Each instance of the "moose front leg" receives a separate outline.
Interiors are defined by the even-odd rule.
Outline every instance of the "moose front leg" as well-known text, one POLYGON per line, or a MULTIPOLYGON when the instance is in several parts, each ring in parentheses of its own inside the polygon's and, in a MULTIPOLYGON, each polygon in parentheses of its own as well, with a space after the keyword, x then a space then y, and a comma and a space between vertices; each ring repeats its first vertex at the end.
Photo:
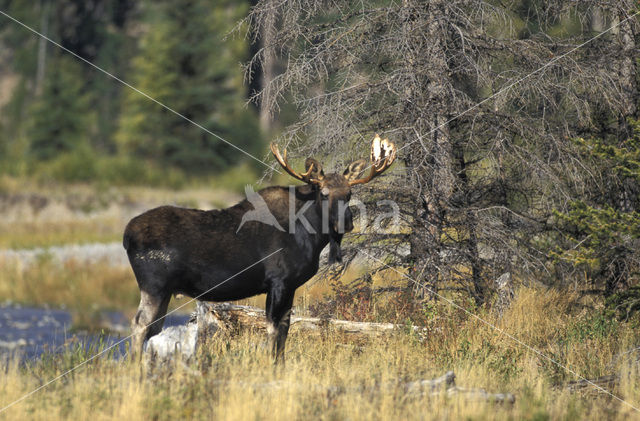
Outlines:
POLYGON ((295 291, 290 291, 286 289, 276 287, 271 289, 267 295, 266 304, 267 328, 269 339, 272 345, 272 352, 276 363, 284 363, 284 350, 290 324, 291 310, 295 291))

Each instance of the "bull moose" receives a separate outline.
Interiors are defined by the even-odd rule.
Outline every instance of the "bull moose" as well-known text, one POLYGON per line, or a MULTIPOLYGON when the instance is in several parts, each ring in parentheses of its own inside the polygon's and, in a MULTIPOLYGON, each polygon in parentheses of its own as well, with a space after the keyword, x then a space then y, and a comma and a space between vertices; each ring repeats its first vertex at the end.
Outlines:
POLYGON ((244 215, 257 209, 249 200, 244 200, 232 207, 220 210, 202 210, 163 206, 148 211, 132 219, 124 231, 123 242, 141 293, 140 305, 132 321, 132 353, 140 355, 144 341, 160 332, 171 296, 181 294, 207 301, 225 301, 243 299, 266 292, 266 312, 268 332, 276 362, 282 360, 290 322, 291 309, 296 289, 318 272, 320 252, 330 244, 329 261, 341 260, 340 244, 343 234, 353 229, 352 214, 348 206, 351 195, 351 186, 368 182, 388 169, 396 158, 396 148, 393 143, 376 135, 371 146, 370 172, 363 178, 358 178, 368 163, 363 159, 352 162, 342 174, 334 173, 325 174, 319 162, 312 158, 305 160, 305 173, 298 173, 287 163, 286 148, 283 156, 272 142, 271 151, 286 173, 306 184, 289 188, 280 186, 268 187, 257 192, 278 224, 242 220, 244 215))

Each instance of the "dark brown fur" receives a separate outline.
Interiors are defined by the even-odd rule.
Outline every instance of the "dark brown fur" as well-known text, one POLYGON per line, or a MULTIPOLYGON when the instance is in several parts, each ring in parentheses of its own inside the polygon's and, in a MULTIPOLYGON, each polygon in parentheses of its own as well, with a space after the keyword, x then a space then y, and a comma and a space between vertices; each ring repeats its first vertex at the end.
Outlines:
POLYGON ((140 352, 144 341, 161 330, 164 316, 171 296, 178 293, 209 301, 224 301, 241 299, 263 293, 267 293, 266 308, 270 335, 273 341, 273 349, 277 359, 282 358, 289 325, 290 313, 296 288, 311 278, 318 270, 320 252, 331 241, 331 258, 339 260, 341 236, 353 228, 351 212, 344 204, 349 200, 351 192, 347 178, 353 178, 352 166, 343 174, 327 174, 320 185, 303 185, 295 188, 295 208, 297 212, 310 202, 304 214, 316 233, 309 232, 297 221, 293 233, 289 226, 289 189, 285 187, 269 187, 258 192, 285 232, 260 222, 248 222, 238 231, 243 215, 254 208, 247 199, 227 209, 207 211, 164 206, 146 212, 132 219, 126 227, 123 242, 141 292, 141 303, 132 323, 134 352, 140 352), (322 233, 322 207, 329 210, 329 232, 322 233), (338 215, 339 205, 343 208, 344 226, 340 227, 338 215))

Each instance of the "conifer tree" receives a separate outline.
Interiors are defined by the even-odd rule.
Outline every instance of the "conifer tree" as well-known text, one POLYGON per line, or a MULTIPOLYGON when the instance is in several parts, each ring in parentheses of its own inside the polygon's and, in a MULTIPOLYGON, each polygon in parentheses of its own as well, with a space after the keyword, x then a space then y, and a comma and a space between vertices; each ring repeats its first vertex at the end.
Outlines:
POLYGON ((94 116, 90 111, 90 97, 84 90, 85 83, 82 76, 83 72, 79 64, 72 58, 58 54, 51 65, 46 75, 42 94, 34 103, 30 114, 31 118, 28 133, 30 151, 33 158, 37 160, 48 160, 56 157, 62 153, 72 151, 84 144, 88 144, 88 129, 94 116))
POLYGON ((583 163, 575 158, 571 138, 593 132, 599 112, 623 121, 634 114, 638 88, 635 80, 637 52, 635 38, 639 22, 630 18, 635 3, 625 0, 600 5, 609 32, 596 40, 585 25, 595 4, 590 1, 551 1, 421 0, 340 2, 319 3, 311 0, 284 3, 260 0, 249 16, 257 34, 269 29, 276 15, 273 45, 263 46, 254 59, 266 66, 270 51, 284 52, 287 68, 255 97, 276 111, 281 99, 291 97, 300 114, 300 122, 290 125, 278 142, 295 145, 299 154, 317 155, 325 153, 344 163, 360 155, 376 132, 398 142, 398 165, 371 187, 374 204, 377 197, 393 198, 399 205, 404 227, 393 232, 360 232, 366 238, 345 255, 356 257, 365 245, 373 255, 389 256, 394 241, 397 265, 407 267, 418 296, 441 289, 467 290, 479 305, 487 302, 493 281, 507 271, 521 278, 548 279, 547 259, 538 243, 548 240, 548 221, 554 209, 577 197, 572 187, 583 182, 574 178, 583 163))
POLYGON ((629 124, 633 131, 632 136, 620 143, 596 138, 586 139, 578 138, 576 142, 584 160, 588 163, 588 169, 591 182, 581 199, 572 201, 566 211, 556 212, 557 226, 562 235, 553 254, 560 263, 566 263, 586 274, 593 282, 595 287, 604 288, 605 295, 610 295, 617 291, 636 285, 640 279, 640 123, 632 119, 629 124))
MULTIPOLYGON (((166 1, 149 4, 146 13, 147 31, 141 38, 139 55, 133 62, 133 84, 141 90, 186 117, 214 132, 240 148, 250 149, 258 139, 257 120, 244 106, 245 91, 239 63, 246 58, 247 50, 246 40, 224 38, 246 11, 245 5, 230 1, 215 2, 178 0, 170 2, 166 1)), ((182 118, 135 92, 131 91, 125 94, 117 140, 120 150, 127 154, 157 161, 192 172, 218 171, 242 158, 235 150, 182 118)))

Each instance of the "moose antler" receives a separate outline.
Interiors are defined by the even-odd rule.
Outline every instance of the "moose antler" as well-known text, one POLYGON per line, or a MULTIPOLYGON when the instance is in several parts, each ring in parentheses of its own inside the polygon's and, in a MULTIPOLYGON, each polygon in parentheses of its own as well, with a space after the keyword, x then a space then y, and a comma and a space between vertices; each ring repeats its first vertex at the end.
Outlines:
POLYGON ((321 181, 316 179, 311 178, 311 174, 314 169, 315 164, 311 163, 311 164, 306 172, 301 174, 292 169, 289 165, 286 158, 287 152, 285 147, 284 152, 285 154, 281 155, 276 144, 271 142, 270 148, 274 156, 279 163, 287 173, 293 177, 306 183, 313 184, 317 184, 321 181))
POLYGON ((396 157, 396 147, 394 143, 385 138, 386 139, 381 140, 377 133, 371 145, 371 165, 370 163, 371 171, 367 177, 350 181, 348 182, 352 186, 358 184, 363 184, 368 182, 388 169, 394 161, 396 157))

